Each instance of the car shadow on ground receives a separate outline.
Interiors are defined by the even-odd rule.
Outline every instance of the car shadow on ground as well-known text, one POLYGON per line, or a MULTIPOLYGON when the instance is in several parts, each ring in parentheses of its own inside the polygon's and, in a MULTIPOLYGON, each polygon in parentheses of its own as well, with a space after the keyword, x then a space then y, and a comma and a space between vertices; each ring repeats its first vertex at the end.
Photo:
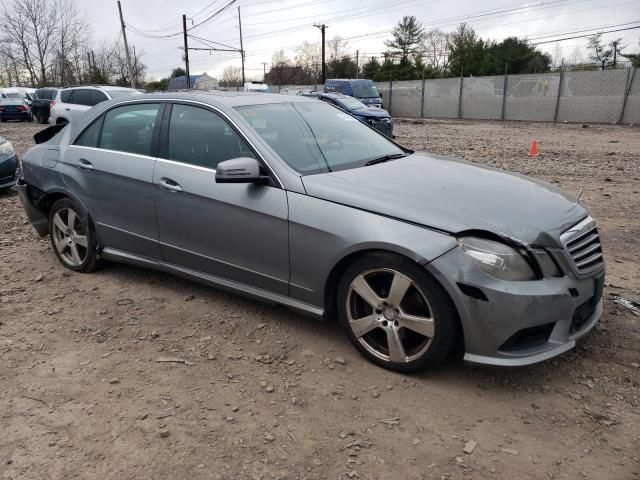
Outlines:
MULTIPOLYGON (((300 349, 311 347, 321 354, 325 351, 333 351, 353 358, 353 370, 372 365, 355 351, 336 319, 331 318, 326 321, 316 320, 281 306, 266 303, 167 273, 125 264, 106 263, 95 275, 111 278, 122 284, 147 293, 156 288, 162 289, 156 293, 169 301, 182 302, 194 295, 194 302, 204 302, 207 307, 221 308, 241 314, 236 321, 242 321, 243 312, 253 312, 246 315, 244 328, 251 329, 260 321, 273 323, 291 333, 294 338, 305 343, 299 345, 300 349), (260 320, 253 318, 255 311, 259 313, 260 320)), ((568 352, 557 358, 540 364, 515 368, 470 365, 464 362, 462 349, 460 348, 438 367, 424 372, 405 374, 379 369, 380 374, 394 376, 434 386, 456 385, 460 387, 468 386, 470 390, 477 390, 479 385, 488 390, 520 390, 544 392, 547 385, 555 380, 566 379, 568 366, 577 362, 576 352, 568 352)))

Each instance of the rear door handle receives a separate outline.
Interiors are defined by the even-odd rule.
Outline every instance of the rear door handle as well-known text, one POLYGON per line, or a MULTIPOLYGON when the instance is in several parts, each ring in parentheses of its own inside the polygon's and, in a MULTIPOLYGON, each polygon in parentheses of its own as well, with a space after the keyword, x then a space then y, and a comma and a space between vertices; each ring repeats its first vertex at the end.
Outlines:
POLYGON ((70 108, 65 108, 66 111, 70 111, 70 108))
POLYGON ((79 168, 87 170, 95 170, 95 168, 92 163, 85 159, 80 159, 78 164, 79 168))
POLYGON ((159 181, 159 185, 164 189, 168 191, 175 192, 182 192, 183 190, 181 186, 176 182, 168 178, 162 177, 159 181))

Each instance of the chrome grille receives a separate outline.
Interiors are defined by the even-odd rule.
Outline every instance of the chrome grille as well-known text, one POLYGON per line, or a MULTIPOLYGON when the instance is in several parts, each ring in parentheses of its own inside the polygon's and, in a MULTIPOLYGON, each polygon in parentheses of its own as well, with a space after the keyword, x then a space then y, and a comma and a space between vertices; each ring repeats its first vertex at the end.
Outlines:
POLYGON ((601 269, 604 264, 602 248, 597 228, 595 222, 591 217, 587 218, 566 232, 561 236, 561 240, 567 253, 571 259, 575 269, 578 274, 583 275, 591 273, 601 269))

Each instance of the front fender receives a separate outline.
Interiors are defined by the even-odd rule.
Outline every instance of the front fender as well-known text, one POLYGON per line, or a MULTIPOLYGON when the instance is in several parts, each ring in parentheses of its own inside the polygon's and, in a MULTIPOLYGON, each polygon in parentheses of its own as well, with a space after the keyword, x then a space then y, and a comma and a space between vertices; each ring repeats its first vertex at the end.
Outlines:
POLYGON ((326 281, 334 267, 343 259, 359 251, 378 250, 393 252, 407 257, 422 265, 426 264, 457 246, 455 238, 447 234, 369 212, 301 194, 287 192, 289 205, 290 281, 290 296, 320 307, 324 307, 325 289, 326 281))

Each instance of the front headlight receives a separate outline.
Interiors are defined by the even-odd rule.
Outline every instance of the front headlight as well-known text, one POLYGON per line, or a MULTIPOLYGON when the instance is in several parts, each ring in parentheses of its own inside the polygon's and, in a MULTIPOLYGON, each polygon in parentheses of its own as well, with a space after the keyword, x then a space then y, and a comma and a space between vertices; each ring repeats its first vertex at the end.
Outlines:
POLYGON ((14 150, 12 145, 9 141, 3 142, 5 143, 0 144, 0 155, 10 155, 14 153, 14 150))
POLYGON ((516 250, 504 244, 498 242, 475 237, 460 237, 458 242, 465 254, 483 271, 491 276, 503 280, 518 281, 536 280, 536 275, 522 254, 516 250))

